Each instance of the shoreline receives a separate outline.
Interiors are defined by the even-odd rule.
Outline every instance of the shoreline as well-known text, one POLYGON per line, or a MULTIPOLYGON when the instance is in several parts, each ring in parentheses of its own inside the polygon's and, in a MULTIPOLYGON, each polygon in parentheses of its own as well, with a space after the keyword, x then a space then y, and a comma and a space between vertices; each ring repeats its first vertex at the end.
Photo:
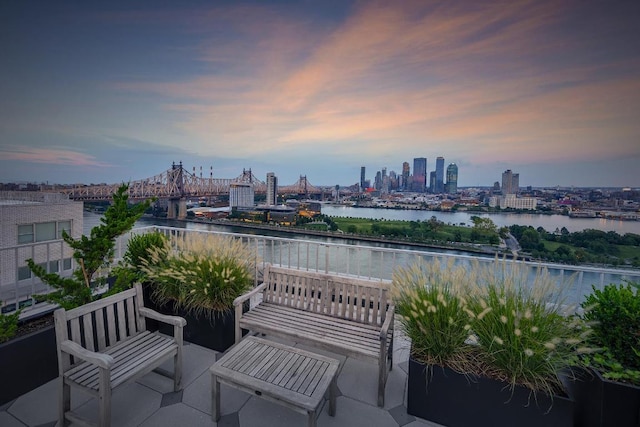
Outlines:
MULTIPOLYGON (((387 239, 378 237, 327 231, 300 229, 260 224, 250 224, 225 220, 213 220, 205 221, 189 219, 171 219, 171 221, 181 221, 199 224, 205 224, 236 227, 258 230, 265 230, 277 232, 301 235, 309 235, 321 237, 328 237, 345 240, 358 240, 376 243, 402 245, 420 248, 429 249, 450 250, 468 253, 478 255, 505 256, 512 258, 512 254, 499 249, 491 250, 484 248, 471 247, 464 245, 442 245, 391 239, 387 239)), ((170 221, 165 218, 154 217, 154 219, 163 219, 170 221)))

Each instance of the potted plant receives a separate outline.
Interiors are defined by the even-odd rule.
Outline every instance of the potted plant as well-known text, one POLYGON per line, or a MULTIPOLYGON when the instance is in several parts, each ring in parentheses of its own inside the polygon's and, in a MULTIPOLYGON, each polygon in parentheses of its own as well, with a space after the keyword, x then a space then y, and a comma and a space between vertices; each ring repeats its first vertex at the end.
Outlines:
POLYGON ((160 312, 182 316, 187 320, 187 325, 184 329, 185 340, 219 351, 224 351, 234 343, 234 323, 233 300, 251 288, 254 282, 255 258, 251 249, 238 238, 211 234, 198 233, 167 241, 161 246, 150 248, 148 259, 143 259, 141 269, 146 276, 151 290, 151 300, 157 304, 160 312))
POLYGON ((597 353, 588 355, 583 358, 589 368, 581 371, 574 381, 567 382, 576 397, 576 421, 585 426, 640 426, 640 291, 638 284, 629 282, 625 284, 610 284, 599 290, 594 287, 592 292, 581 305, 584 310, 583 318, 592 324, 593 333, 591 339, 594 346, 602 349, 597 353))
POLYGON ((499 262, 483 267, 475 260, 466 266, 442 265, 438 261, 429 264, 423 263, 395 270, 393 279, 394 301, 403 326, 412 342, 409 366, 408 413, 449 426, 464 426, 472 424, 497 426, 522 425, 573 425, 573 402, 565 395, 561 380, 561 372, 570 366, 578 353, 590 351, 583 343, 588 333, 582 328, 579 320, 566 315, 552 280, 544 273, 538 274, 531 286, 526 285, 530 271, 516 263, 499 262))
MULTIPOLYGON (((71 277, 63 277, 54 273, 49 273, 31 260, 27 260, 28 265, 35 275, 54 289, 51 293, 34 296, 38 300, 45 300, 69 309, 82 305, 98 297, 93 292, 105 279, 98 277, 101 270, 108 270, 112 260, 116 237, 128 231, 149 205, 150 201, 135 205, 129 205, 127 192, 128 186, 124 183, 113 196, 113 203, 106 211, 100 225, 93 228, 90 235, 75 239, 63 231, 63 239, 74 251, 73 256, 78 266, 71 277)), ((5 385, 0 393, 0 404, 15 398, 55 378, 58 374, 55 335, 51 310, 44 317, 21 320, 18 324, 19 335, 9 339, 0 345, 0 375, 5 385)), ((10 315, 0 315, 0 333, 12 330, 17 317, 15 313, 10 315)))
POLYGON ((0 376, 6 386, 0 388, 0 405, 8 402, 56 377, 58 373, 55 340, 55 335, 52 317, 43 317, 33 321, 25 320, 19 321, 19 310, 9 314, 0 314, 0 376))

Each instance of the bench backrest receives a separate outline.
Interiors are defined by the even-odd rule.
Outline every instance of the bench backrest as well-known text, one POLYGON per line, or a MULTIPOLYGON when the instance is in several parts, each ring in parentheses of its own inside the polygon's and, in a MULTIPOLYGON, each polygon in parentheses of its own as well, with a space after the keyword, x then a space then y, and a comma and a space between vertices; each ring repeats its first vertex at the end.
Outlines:
POLYGON ((111 296, 106 297, 70 310, 59 309, 54 312, 58 357, 61 371, 65 371, 74 363, 67 354, 64 358, 60 350, 60 342, 67 340, 73 341, 90 351, 101 352, 117 343, 146 330, 145 318, 139 314, 139 308, 144 306, 141 285, 137 284, 135 287, 111 296))
POLYGON ((267 265, 264 270, 264 280, 266 286, 263 292, 263 301, 278 304, 331 316, 379 326, 384 323, 387 308, 390 303, 388 295, 389 282, 362 279, 346 276, 307 271, 267 265))

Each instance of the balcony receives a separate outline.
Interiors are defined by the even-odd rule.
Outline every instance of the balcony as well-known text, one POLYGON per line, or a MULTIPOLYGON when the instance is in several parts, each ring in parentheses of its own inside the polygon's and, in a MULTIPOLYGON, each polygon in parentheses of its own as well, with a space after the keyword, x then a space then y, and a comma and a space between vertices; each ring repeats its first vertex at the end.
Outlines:
MULTIPOLYGON (((304 426, 307 421, 305 416, 279 405, 221 384, 221 419, 216 425, 211 419, 211 379, 208 369, 220 354, 216 352, 193 344, 186 344, 184 356, 183 392, 173 393, 173 380, 152 372, 139 380, 114 391, 112 403, 112 426, 241 426, 304 426)), ((385 407, 380 409, 377 405, 377 365, 310 348, 305 349, 327 355, 340 361, 336 416, 328 416, 328 404, 326 398, 317 420, 319 427, 328 426, 380 427, 399 426, 438 426, 433 423, 407 414, 406 405, 407 364, 409 353, 409 342, 396 330, 394 360, 394 368, 390 373, 386 388, 385 407)), ((53 380, 0 407, 0 425, 7 427, 40 426, 54 426, 57 420, 58 391, 57 380, 53 380)), ((97 403, 88 396, 73 390, 72 399, 73 409, 84 416, 95 419, 97 415, 97 403)), ((302 347, 292 341, 285 344, 302 347)), ((173 368, 169 362, 167 369, 173 368)))
MULTIPOLYGON (((216 352, 193 344, 186 344, 184 360, 183 392, 172 393, 172 380, 155 373, 150 373, 136 382, 119 389, 113 395, 112 409, 114 426, 173 426, 178 425, 201 426, 216 425, 211 419, 211 379, 208 369, 220 355, 216 352)), ((299 239, 287 239, 265 236, 233 234, 242 238, 255 249, 255 255, 259 263, 270 263, 294 268, 385 280, 390 280, 394 267, 408 264, 417 259, 447 258, 456 263, 470 263, 474 258, 483 263, 495 262, 494 258, 478 258, 463 254, 394 249, 299 239)), ((406 404, 409 343, 396 324, 394 363, 386 388, 385 407, 377 407, 377 366, 372 364, 311 348, 306 349, 327 355, 339 360, 337 412, 335 418, 328 415, 326 399, 318 418, 318 426, 435 426, 436 424, 407 414, 406 404)), ((217 426, 263 426, 306 425, 306 417, 284 407, 226 386, 222 384, 222 417, 217 426)), ((57 380, 53 380, 0 407, 0 426, 30 426, 55 425, 57 418, 58 396, 57 380)), ((573 302, 578 302, 590 290, 593 283, 597 287, 626 280, 640 281, 640 271, 630 270, 529 263, 536 267, 546 267, 559 281, 573 275, 570 293, 573 302)), ((98 404, 88 396, 73 390, 72 397, 73 409, 87 417, 96 419, 98 404)), ((158 230, 178 238, 189 233, 205 233, 206 231, 161 227, 134 229, 133 234, 158 230)), ((130 233, 118 241, 116 257, 122 256, 130 233)), ((18 295, 18 283, 2 289, 18 295)), ((0 387, 12 387, 12 384, 2 383, 0 378, 0 387)), ((286 344, 302 348, 298 343, 288 342, 286 344)))

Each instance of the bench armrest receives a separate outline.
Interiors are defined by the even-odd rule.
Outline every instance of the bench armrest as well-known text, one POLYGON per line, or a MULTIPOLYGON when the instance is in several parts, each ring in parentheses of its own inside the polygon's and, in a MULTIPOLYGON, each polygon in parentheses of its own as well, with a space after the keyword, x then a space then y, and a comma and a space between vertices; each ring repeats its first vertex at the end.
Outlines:
POLYGON ((60 345, 61 352, 62 351, 80 359, 104 369, 110 369, 114 363, 114 359, 112 356, 105 354, 91 351, 86 349, 77 343, 70 340, 65 340, 60 345))
POLYGON ((393 323, 394 319, 395 311, 395 304, 390 304, 387 309, 386 314, 385 320, 381 328, 380 335, 380 340, 386 341, 389 329, 393 323))
POLYGON ((186 320, 180 316, 176 316, 166 315, 156 312, 156 311, 146 307, 141 307, 139 311, 142 316, 155 320, 160 321, 167 324, 179 327, 184 327, 186 324, 186 320))
POLYGON ((242 305, 242 303, 263 290, 266 286, 267 285, 264 281, 263 283, 256 287, 250 291, 234 299, 233 305, 236 307, 242 305))

